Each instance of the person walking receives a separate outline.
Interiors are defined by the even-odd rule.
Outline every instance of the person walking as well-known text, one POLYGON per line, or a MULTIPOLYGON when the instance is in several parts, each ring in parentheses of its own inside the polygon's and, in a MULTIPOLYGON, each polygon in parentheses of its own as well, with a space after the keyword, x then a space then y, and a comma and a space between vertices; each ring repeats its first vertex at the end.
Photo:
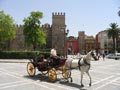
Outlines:
POLYGON ((103 55, 103 60, 105 60, 105 53, 103 53, 103 54, 102 57, 103 55))

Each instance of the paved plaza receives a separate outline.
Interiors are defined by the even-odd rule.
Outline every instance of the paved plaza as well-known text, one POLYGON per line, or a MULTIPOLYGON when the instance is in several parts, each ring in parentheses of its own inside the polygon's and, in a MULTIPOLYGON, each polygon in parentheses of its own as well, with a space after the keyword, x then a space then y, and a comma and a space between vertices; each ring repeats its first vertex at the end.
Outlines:
POLYGON ((71 83, 64 82, 60 82, 60 80, 62 77, 62 75, 61 74, 57 75, 57 80, 55 83, 51 83, 48 79, 47 75, 42 75, 38 70, 36 73, 35 77, 29 77, 26 69, 27 63, 25 62, 19 63, 18 61, 17 63, 11 62, 13 63, 7 62, 0 62, 0 90, 120 90, 120 60, 106 59, 103 62, 102 58, 98 61, 91 61, 91 67, 90 72, 92 79, 92 86, 90 87, 88 86, 89 82, 89 79, 87 75, 85 73, 84 76, 83 82, 85 86, 82 89, 80 86, 80 72, 78 69, 72 70, 72 72, 73 82, 71 83))

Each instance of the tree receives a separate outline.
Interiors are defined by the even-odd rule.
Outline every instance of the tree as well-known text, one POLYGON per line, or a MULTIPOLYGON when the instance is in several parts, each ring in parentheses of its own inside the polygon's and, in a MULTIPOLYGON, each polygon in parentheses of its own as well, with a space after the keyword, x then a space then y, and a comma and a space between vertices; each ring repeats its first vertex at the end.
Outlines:
POLYGON ((16 26, 13 19, 10 15, 4 13, 4 11, 0 11, 0 48, 6 47, 5 46, 7 41, 11 40, 15 38, 15 34, 16 26))
POLYGON ((111 27, 107 29, 108 33, 106 34, 108 34, 108 38, 112 38, 113 42, 113 46, 114 54, 116 50, 115 43, 115 39, 117 39, 119 35, 120 29, 118 27, 117 23, 111 23, 110 26, 111 27))
POLYGON ((33 45, 33 49, 35 50, 38 45, 42 45, 46 44, 46 33, 41 29, 40 24, 41 24, 40 20, 43 16, 43 13, 38 11, 36 12, 31 12, 31 15, 23 20, 24 23, 23 28, 24 26, 23 30, 25 38, 25 42, 29 45, 33 45))
POLYGON ((72 36, 67 37, 70 39, 74 39, 76 37, 72 36))
POLYGON ((119 10, 118 15, 120 18, 120 12, 119 10))
MULTIPOLYGON (((120 17, 120 10, 118 11, 118 15, 120 17)), ((119 8, 120 9, 120 8, 119 8)))

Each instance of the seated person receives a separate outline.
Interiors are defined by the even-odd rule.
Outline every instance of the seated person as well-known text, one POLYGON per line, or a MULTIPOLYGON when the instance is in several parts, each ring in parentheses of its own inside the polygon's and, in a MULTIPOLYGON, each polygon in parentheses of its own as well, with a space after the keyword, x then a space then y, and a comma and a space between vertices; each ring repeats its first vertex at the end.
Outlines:
POLYGON ((60 58, 61 57, 57 56, 56 47, 55 45, 51 50, 50 55, 51 53, 51 57, 53 60, 54 65, 59 65, 60 58))

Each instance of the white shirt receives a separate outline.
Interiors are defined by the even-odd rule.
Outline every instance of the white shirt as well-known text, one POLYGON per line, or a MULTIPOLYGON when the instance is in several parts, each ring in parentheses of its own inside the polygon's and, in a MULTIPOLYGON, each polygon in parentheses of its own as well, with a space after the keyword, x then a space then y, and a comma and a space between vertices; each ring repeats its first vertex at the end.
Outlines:
POLYGON ((55 49, 51 49, 51 55, 53 56, 57 56, 57 53, 55 49))

